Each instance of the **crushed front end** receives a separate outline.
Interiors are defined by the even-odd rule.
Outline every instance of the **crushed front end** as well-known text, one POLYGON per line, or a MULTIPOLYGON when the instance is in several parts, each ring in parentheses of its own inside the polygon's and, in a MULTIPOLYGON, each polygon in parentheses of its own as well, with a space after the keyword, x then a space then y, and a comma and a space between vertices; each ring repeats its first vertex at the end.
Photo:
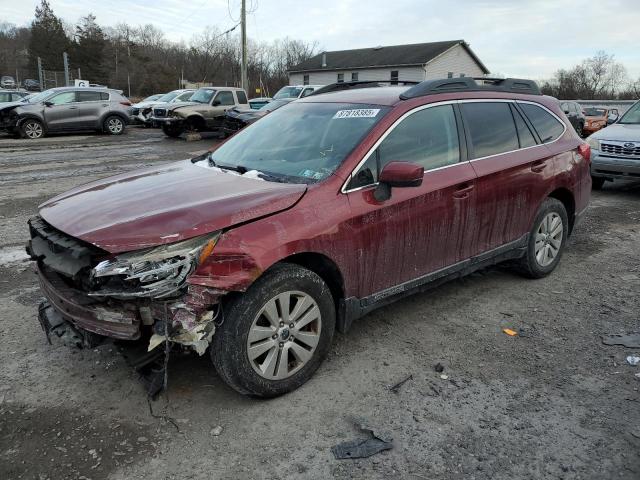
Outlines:
POLYGON ((42 291, 47 300, 39 309, 40 321, 48 338, 52 333, 70 338, 73 344, 91 347, 104 337, 122 340, 148 340, 148 350, 152 350, 167 340, 188 347, 203 355, 215 331, 219 299, 225 292, 199 286, 188 285, 186 280, 202 261, 210 255, 219 236, 217 232, 179 242, 116 255, 63 233, 50 225, 40 216, 29 220, 30 237, 27 252, 36 263, 36 270, 42 291))
POLYGON ((0 110, 0 131, 6 131, 10 133, 15 133, 17 130, 19 122, 19 115, 14 106, 13 108, 5 108, 0 110))

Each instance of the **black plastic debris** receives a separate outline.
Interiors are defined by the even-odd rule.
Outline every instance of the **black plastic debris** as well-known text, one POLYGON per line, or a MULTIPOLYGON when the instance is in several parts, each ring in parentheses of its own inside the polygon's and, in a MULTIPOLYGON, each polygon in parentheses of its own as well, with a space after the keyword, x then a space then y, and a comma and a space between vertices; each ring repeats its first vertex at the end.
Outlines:
POLYGON ((441 363, 437 363, 434 367, 435 372, 440 373, 442 373, 444 371, 444 367, 441 363))
POLYGON ((390 391, 394 393, 398 393, 401 387, 408 381, 412 379, 412 375, 408 375, 408 376, 399 382, 389 388, 390 391))
POLYGON ((360 430, 368 434, 370 438, 353 440, 341 443, 332 447, 331 450, 336 459, 347 459, 364 458, 369 457, 383 451, 388 450, 393 448, 392 439, 388 434, 380 433, 365 425, 359 425, 360 430))
POLYGON ((602 337, 603 344, 608 345, 620 345, 629 348, 640 348, 640 333, 630 333, 628 334, 614 334, 602 337))
POLYGON ((150 399, 155 400, 164 389, 165 367, 165 351, 159 347, 149 352, 141 351, 140 346, 119 345, 119 350, 122 355, 129 366, 133 368, 138 375, 150 399))

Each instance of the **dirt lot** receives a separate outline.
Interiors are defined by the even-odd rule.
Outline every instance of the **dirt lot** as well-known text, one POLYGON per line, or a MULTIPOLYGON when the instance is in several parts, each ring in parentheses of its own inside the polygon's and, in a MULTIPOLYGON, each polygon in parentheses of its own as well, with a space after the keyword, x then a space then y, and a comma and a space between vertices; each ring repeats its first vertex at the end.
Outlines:
POLYGON ((207 357, 178 358, 171 364, 169 396, 154 402, 152 416, 141 384, 111 343, 92 350, 73 351, 61 345, 48 345, 36 319, 39 291, 22 249, 27 237, 25 222, 45 198, 96 178, 158 162, 189 157, 208 149, 213 140, 190 142, 167 140, 159 131, 132 129, 123 137, 88 136, 22 141, 0 136, 0 468, 0 479, 201 479, 297 478, 518 479, 536 478, 581 479, 640 479, 640 379, 634 376, 640 368, 627 365, 624 357, 640 351, 602 345, 601 335, 640 330, 640 184, 611 184, 594 196, 586 218, 573 237, 556 273, 540 281, 525 280, 504 267, 489 269, 378 311, 357 322, 348 336, 338 335, 328 359, 309 383, 293 393, 267 402, 239 396, 217 378, 207 357), (353 426, 356 417, 394 436, 394 448, 368 459, 336 461, 329 448, 339 442, 364 436, 353 426), (409 375, 413 376, 394 394, 388 388, 409 375), (513 338, 502 333, 503 326, 517 329, 521 334, 513 338), (445 380, 433 368, 439 361, 444 367, 445 380))

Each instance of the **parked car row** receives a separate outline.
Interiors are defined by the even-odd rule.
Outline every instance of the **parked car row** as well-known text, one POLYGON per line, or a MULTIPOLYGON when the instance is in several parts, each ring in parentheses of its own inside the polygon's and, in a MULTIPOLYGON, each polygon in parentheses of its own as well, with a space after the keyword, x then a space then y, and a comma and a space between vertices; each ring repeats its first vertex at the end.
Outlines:
MULTIPOLYGON (((0 88, 5 89, 16 89, 20 86, 15 80, 12 76, 2 76, 0 79, 0 88)), ((22 88, 28 91, 40 91, 40 84, 37 80, 31 79, 24 79, 21 83, 22 88)))

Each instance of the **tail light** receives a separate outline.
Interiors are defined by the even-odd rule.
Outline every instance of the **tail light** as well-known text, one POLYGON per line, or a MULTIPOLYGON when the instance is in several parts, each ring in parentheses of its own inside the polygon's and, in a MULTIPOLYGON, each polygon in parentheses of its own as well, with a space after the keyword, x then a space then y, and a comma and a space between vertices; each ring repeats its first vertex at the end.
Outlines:
POLYGON ((591 148, 587 143, 583 143, 578 147, 578 151, 581 156, 588 162, 590 162, 591 152, 591 148))
POLYGON ((122 105, 126 106, 130 106, 132 105, 130 101, 120 101, 122 102, 118 102, 122 105))

